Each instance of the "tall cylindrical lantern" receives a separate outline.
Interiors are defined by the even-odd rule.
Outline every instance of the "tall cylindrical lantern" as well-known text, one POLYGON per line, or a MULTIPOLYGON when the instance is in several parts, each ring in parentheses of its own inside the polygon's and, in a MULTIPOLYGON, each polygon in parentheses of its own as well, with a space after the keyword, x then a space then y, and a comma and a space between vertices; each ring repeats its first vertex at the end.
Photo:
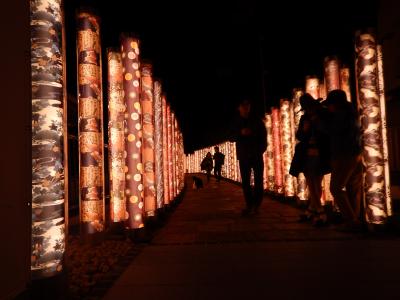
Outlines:
POLYGON ((176 146, 175 142, 176 138, 175 136, 176 132, 175 127, 175 115, 173 111, 171 111, 171 143, 172 163, 171 167, 172 173, 172 195, 174 200, 176 196, 176 146))
POLYGON ((364 146, 363 153, 365 170, 364 177, 364 187, 366 207, 366 213, 367 221, 371 223, 378 224, 384 223, 387 217, 387 209, 385 185, 384 159, 383 155, 382 138, 382 124, 381 111, 378 90, 379 85, 378 80, 376 42, 374 34, 368 31, 364 32, 360 31, 356 33, 356 71, 358 87, 358 99, 361 111, 361 120, 363 132, 363 138, 364 146))
POLYGON ((283 185, 282 162, 281 146, 280 127, 280 116, 279 109, 274 107, 271 114, 272 120, 272 127, 273 149, 274 160, 275 182, 275 191, 280 194, 283 193, 283 185))
POLYGON ((340 69, 340 89, 341 89, 346 92, 346 97, 349 102, 351 102, 352 98, 351 96, 350 79, 350 70, 348 67, 344 67, 340 69))
POLYGON ((137 229, 143 227, 143 211, 144 207, 143 198, 143 190, 142 175, 143 169, 141 153, 142 147, 142 112, 140 100, 140 62, 139 58, 140 52, 138 39, 124 34, 121 38, 121 48, 123 71, 123 77, 124 99, 126 107, 125 120, 125 149, 126 153, 125 168, 126 190, 125 188, 127 213, 126 226, 129 229, 137 229))
POLYGON ((173 149, 172 145, 173 141, 172 134, 173 133, 172 129, 172 117, 171 112, 170 105, 167 105, 167 127, 168 132, 167 134, 168 142, 167 140, 168 150, 168 179, 169 189, 168 187, 170 201, 174 201, 174 187, 173 182, 174 178, 173 173, 174 172, 173 165, 173 149))
POLYGON ((163 143, 162 141, 163 147, 162 149, 163 153, 163 183, 164 189, 163 187, 164 193, 163 192, 164 201, 164 205, 168 205, 170 201, 169 188, 169 158, 168 129, 167 108, 167 104, 165 95, 162 95, 162 135, 163 143))
POLYGON ((161 87, 161 83, 158 81, 154 81, 154 108, 155 130, 155 134, 154 138, 155 146, 155 167, 156 189, 157 196, 156 198, 157 208, 163 207, 164 203, 164 184, 163 161, 163 146, 166 146, 163 143, 163 113, 162 106, 161 87))
POLYGON ((325 80, 321 82, 319 86, 319 98, 326 99, 327 95, 326 81, 325 80))
POLYGON ((103 117, 102 96, 101 56, 100 39, 100 29, 98 17, 89 12, 78 12, 77 21, 77 43, 78 77, 78 109, 79 121, 78 129, 79 133, 80 193, 80 207, 81 229, 84 234, 93 234, 104 230, 105 220, 104 187, 103 140, 103 126, 102 121, 103 117))
POLYGON ((319 79, 315 76, 306 76, 305 88, 305 92, 310 94, 314 99, 318 99, 320 97, 319 88, 319 79))
POLYGON ((378 91, 380 104, 382 136, 382 145, 384 164, 385 184, 385 188, 386 206, 388 216, 392 215, 391 193, 390 176, 389 162, 388 151, 387 128, 386 121, 386 104, 384 84, 383 60, 382 49, 382 45, 377 45, 377 55, 378 77, 378 91))
POLYGON ((266 164, 265 169, 267 169, 267 190, 273 192, 275 188, 275 182, 274 161, 274 147, 273 140, 272 123, 272 119, 271 114, 267 114, 265 118, 265 121, 267 133, 267 139, 266 160, 266 164))
MULTIPOLYGON (((31 18, 30 22, 31 28, 31 57, 32 91, 32 218, 31 241, 31 279, 39 279, 59 274, 63 269, 63 259, 65 248, 65 211, 66 199, 64 175, 64 159, 64 143, 66 136, 66 124, 63 120, 65 116, 64 111, 65 104, 64 47, 62 39, 63 19, 60 0, 52 0, 44 1, 30 0, 30 6, 31 18)), ((5 240, 2 246, 7 247, 5 240)))
POLYGON ((154 140, 154 130, 153 91, 152 68, 151 64, 142 64, 141 69, 141 94, 142 120, 142 156, 143 168, 144 204, 144 208, 146 216, 154 216, 157 207, 156 202, 155 177, 155 169, 154 171, 155 163, 154 140))
POLYGON ((126 205, 125 202, 125 160, 124 154, 125 150, 124 129, 124 120, 125 108, 123 92, 122 58, 120 52, 110 49, 108 52, 108 96, 109 100, 108 105, 108 112, 109 116, 108 125, 108 133, 109 139, 108 143, 109 155, 110 201, 110 218, 112 222, 121 222, 125 220, 126 205))
POLYGON ((335 56, 329 56, 324 58, 324 72, 326 91, 328 93, 333 90, 341 88, 340 83, 340 64, 338 58, 335 56))
POLYGON ((291 134, 290 117, 291 103, 285 99, 281 99, 280 104, 280 116, 281 136, 282 158, 283 179, 284 189, 284 193, 286 197, 294 197, 295 194, 293 177, 289 173, 289 171, 293 155, 291 134))
MULTIPOLYGON (((294 131, 296 135, 296 133, 298 129, 300 120, 303 113, 300 103, 300 98, 303 94, 303 91, 300 89, 294 89, 293 92, 293 103, 294 125, 294 131)), ((300 201, 304 201, 307 200, 307 189, 306 180, 304 174, 305 173, 299 173, 297 180, 297 196, 300 201)))

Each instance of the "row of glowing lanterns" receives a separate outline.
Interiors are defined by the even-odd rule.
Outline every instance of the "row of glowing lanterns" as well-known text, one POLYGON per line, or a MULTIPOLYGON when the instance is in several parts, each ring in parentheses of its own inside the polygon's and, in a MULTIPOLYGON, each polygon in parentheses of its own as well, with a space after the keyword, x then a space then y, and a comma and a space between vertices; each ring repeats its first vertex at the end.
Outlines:
MULTIPOLYGON (((121 35, 120 48, 107 50, 107 85, 102 82, 102 62, 99 17, 87 11, 80 11, 77 15, 77 71, 79 166, 79 198, 81 235, 88 237, 105 231, 106 220, 130 230, 139 230, 145 226, 146 219, 156 216, 159 211, 174 201, 184 188, 184 159, 183 138, 175 114, 168 103, 160 81, 153 79, 153 66, 140 60, 140 41, 132 35, 121 35), (110 187, 110 209, 106 212, 105 185, 110 187), (103 123, 103 103, 108 103, 108 125, 103 123), (108 100, 103 100, 103 86, 107 87, 108 100), (108 157, 103 156, 104 146, 108 146, 108 157), (105 170, 104 162, 108 158, 109 170, 105 170), (108 145, 104 144, 104 136, 108 136, 108 145), (109 180, 104 182, 107 171, 109 180)), ((68 152, 65 75, 66 71, 63 14, 61 0, 38 1, 31 0, 31 25, 32 29, 31 50, 32 85, 32 197, 31 273, 33 280, 52 276, 62 271, 68 224, 67 210, 68 198, 68 152)))
MULTIPOLYGON (((382 51, 380 46, 376 44, 374 34, 370 32, 358 32, 356 42, 356 68, 357 106, 360 113, 363 135, 363 156, 364 172, 363 177, 364 203, 367 222, 377 224, 383 224, 392 213, 391 202, 385 110, 385 102, 383 80, 382 51), (374 138, 370 138, 371 134, 374 138)), ((272 194, 288 197, 294 197, 299 201, 307 201, 308 193, 305 178, 302 173, 296 178, 290 175, 289 171, 296 143, 295 134, 298 128, 302 112, 299 100, 301 95, 305 92, 311 94, 315 99, 326 98, 327 93, 336 89, 341 89, 345 91, 348 101, 352 101, 350 74, 349 68, 341 65, 338 57, 326 57, 324 61, 324 79, 320 81, 317 76, 307 76, 305 80, 305 89, 297 88, 293 90, 292 99, 281 99, 279 107, 272 107, 270 113, 265 114, 265 124, 267 131, 268 146, 264 154, 264 189, 272 194)), ((222 172, 223 176, 234 181, 240 181, 239 163, 235 156, 235 143, 227 142, 218 145, 222 152, 229 155, 222 172)), ((190 173, 201 172, 200 163, 208 151, 213 153, 213 147, 206 147, 186 156, 186 170, 190 173)), ((326 174, 322 181, 322 192, 321 201, 323 205, 334 202, 330 189, 330 174, 326 174)))

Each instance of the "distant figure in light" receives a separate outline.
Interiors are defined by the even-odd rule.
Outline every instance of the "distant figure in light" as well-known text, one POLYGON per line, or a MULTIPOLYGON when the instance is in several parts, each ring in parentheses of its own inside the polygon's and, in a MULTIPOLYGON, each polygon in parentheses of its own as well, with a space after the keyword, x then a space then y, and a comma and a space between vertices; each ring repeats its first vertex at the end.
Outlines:
POLYGON ((254 113, 253 105, 250 100, 244 99, 239 104, 238 108, 239 116, 233 127, 233 139, 236 143, 237 154, 237 158, 239 161, 240 170, 242 181, 242 187, 246 204, 246 206, 242 211, 242 215, 246 216, 252 213, 257 214, 263 198, 263 169, 264 171, 263 154, 267 147, 267 132, 263 121, 261 117, 257 117, 254 113), (253 191, 250 183, 251 173, 252 169, 254 173, 254 189, 253 191))
POLYGON ((201 165, 201 170, 205 170, 207 175, 207 182, 211 181, 210 180, 211 174, 211 172, 213 168, 213 161, 212 157, 211 152, 209 152, 205 155, 207 156, 202 160, 201 165))
POLYGON ((221 177, 221 173, 222 165, 224 164, 224 160, 225 156, 222 152, 219 151, 219 147, 215 145, 214 150, 215 152, 213 156, 214 162, 214 175, 216 178, 218 183, 220 181, 221 177))

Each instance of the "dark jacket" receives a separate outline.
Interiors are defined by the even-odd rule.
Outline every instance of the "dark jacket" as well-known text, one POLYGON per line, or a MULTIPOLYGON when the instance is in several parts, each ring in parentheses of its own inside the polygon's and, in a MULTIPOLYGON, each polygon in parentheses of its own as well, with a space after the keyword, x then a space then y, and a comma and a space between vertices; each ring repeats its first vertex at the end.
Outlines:
POLYGON ((246 118, 238 118, 234 124, 233 129, 233 139, 236 143, 236 147, 237 157, 238 160, 247 160, 256 159, 260 158, 265 151, 267 147, 267 133, 264 122, 260 118, 252 117, 246 118), (247 135, 243 135, 242 130, 246 128, 251 132, 247 135))
POLYGON ((361 128, 357 112, 352 106, 350 102, 341 110, 330 114, 322 123, 323 127, 330 137, 330 148, 332 160, 337 160, 343 158, 353 157, 358 155, 362 152, 361 135, 361 128))
POLYGON ((325 133, 320 131, 316 123, 311 120, 309 114, 305 114, 301 117, 298 130, 296 134, 296 139, 299 141, 295 148, 295 152, 294 155, 289 172, 291 175, 297 177, 299 173, 304 172, 307 162, 309 153, 309 149, 316 149, 318 154, 319 162, 319 168, 315 172, 320 175, 328 174, 331 170, 330 165, 330 160, 329 137, 325 133), (303 128, 305 122, 311 122, 310 131, 304 131, 303 128))

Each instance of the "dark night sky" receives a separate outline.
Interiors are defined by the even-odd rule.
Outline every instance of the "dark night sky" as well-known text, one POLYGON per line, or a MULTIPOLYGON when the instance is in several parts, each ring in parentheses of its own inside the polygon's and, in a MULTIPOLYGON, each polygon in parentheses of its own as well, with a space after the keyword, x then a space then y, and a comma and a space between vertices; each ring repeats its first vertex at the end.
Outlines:
MULTIPOLYGON (((224 141, 228 125, 235 112, 235 103, 240 97, 249 96, 257 102, 259 112, 263 110, 261 53, 263 53, 265 75, 266 107, 276 104, 281 97, 289 97, 292 88, 303 85, 305 76, 311 74, 321 75, 323 58, 328 55, 337 55, 348 65, 353 66, 353 37, 355 29, 365 26, 375 26, 377 11, 377 0, 340 0, 328 2, 322 1, 274 1, 273 5, 268 1, 243 0, 223 1, 181 1, 131 1, 123 0, 101 1, 88 1, 70 0, 66 2, 67 59, 68 88, 72 94, 76 90, 75 31, 74 17, 75 9, 81 5, 88 5, 96 8, 101 18, 101 30, 103 51, 109 46, 118 46, 119 34, 124 31, 137 33, 141 41, 142 59, 150 59, 154 65, 155 76, 161 79, 169 101, 176 114, 184 135, 186 151, 224 141)), ((103 72, 105 73, 105 56, 103 56, 103 72)))

